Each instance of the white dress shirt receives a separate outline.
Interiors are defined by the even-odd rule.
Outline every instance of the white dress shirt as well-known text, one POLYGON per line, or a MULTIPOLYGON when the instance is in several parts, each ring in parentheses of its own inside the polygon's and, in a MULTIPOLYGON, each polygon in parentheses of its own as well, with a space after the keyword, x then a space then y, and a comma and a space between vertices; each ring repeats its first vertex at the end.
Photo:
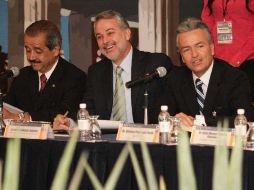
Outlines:
POLYGON ((212 63, 209 67, 207 71, 200 77, 197 77, 193 72, 192 74, 193 78, 194 86, 196 86, 195 83, 196 79, 199 78, 203 83, 202 88, 205 98, 206 96, 207 91, 209 83, 209 82, 213 67, 214 61, 212 61, 212 63))
MULTIPOLYGON (((133 49, 132 46, 128 54, 124 59, 120 65, 119 65, 123 70, 122 74, 121 75, 122 79, 124 83, 124 84, 129 81, 131 80, 131 73, 132 61, 133 49)), ((131 96, 131 88, 126 88, 124 85, 125 89, 125 97, 126 103, 127 121, 129 123, 133 123, 133 115, 132 111, 131 96)), ((116 77, 115 74, 116 67, 119 66, 112 62, 113 68, 113 93, 114 93, 116 77)), ((111 113, 111 120, 113 120, 113 117, 111 113)))
MULTIPOLYGON (((55 64, 53 66, 48 72, 44 73, 45 75, 47 79, 47 82, 55 69, 58 63, 58 59, 55 64)), ((41 86, 40 77, 43 73, 39 72, 38 71, 39 82, 39 86, 38 90, 42 89, 41 88, 41 86)))

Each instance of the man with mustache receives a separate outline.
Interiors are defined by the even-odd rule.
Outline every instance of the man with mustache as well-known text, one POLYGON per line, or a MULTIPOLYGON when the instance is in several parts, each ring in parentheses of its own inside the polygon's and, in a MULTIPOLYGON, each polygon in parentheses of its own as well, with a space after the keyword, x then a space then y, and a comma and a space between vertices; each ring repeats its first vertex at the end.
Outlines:
POLYGON ((237 113, 237 109, 240 108, 245 109, 245 114, 248 120, 253 120, 254 115, 251 103, 251 88, 247 76, 241 71, 231 66, 227 63, 221 60, 214 58, 214 46, 211 34, 206 24, 199 20, 191 17, 180 23, 177 29, 177 35, 176 42, 178 50, 181 56, 182 60, 186 67, 182 67, 171 72, 168 78, 168 85, 167 102, 170 114, 179 117, 182 123, 187 126, 193 126, 194 118, 196 115, 200 115, 204 116, 206 124, 212 126, 216 126, 218 120, 223 119, 226 117, 229 118, 230 126, 233 126, 233 120, 237 113))
MULTIPOLYGON (((17 115, 4 109, 4 118, 8 118, 27 121, 31 119, 38 121, 53 121, 54 117, 59 113, 64 113, 68 110, 70 113, 74 113, 78 108, 79 103, 82 99, 85 91, 86 81, 86 74, 75 66, 63 59, 60 55, 62 40, 60 32, 57 26, 51 22, 46 20, 41 20, 33 23, 26 29, 24 37, 24 43, 27 59, 31 65, 23 68, 20 71, 20 75, 14 79, 7 95, 4 101, 21 109, 25 112, 17 115)), ((70 115, 75 118, 77 116, 70 115)))
MULTIPOLYGON (((129 81, 143 76, 147 73, 154 72, 158 67, 163 66, 169 71, 172 66, 170 59, 165 55, 161 53, 153 53, 143 52, 138 50, 132 46, 130 41, 131 35, 131 31, 128 23, 122 15, 115 11, 110 10, 99 13, 95 18, 94 27, 94 33, 100 50, 106 58, 91 66, 88 71, 88 92, 83 101, 86 105, 90 114, 98 114, 102 120, 103 119, 120 120, 131 123, 135 122, 144 123, 144 111, 143 107, 144 103, 144 91, 147 86, 149 95, 148 100, 148 123, 158 123, 157 118, 160 107, 158 104, 159 97, 164 93, 165 83, 165 79, 163 78, 153 80, 150 84, 146 85, 142 84, 134 87, 130 89, 126 88, 124 84, 129 81), (118 84, 118 70, 121 70, 120 79, 124 89, 121 88, 122 95, 120 98, 116 98, 117 90, 116 84, 118 84), (122 107, 115 109, 117 104, 115 99, 121 99, 122 107), (120 108, 121 113, 117 112, 120 108)), ((69 119, 59 115, 54 122, 55 126, 63 124, 63 128, 69 125, 69 119)))

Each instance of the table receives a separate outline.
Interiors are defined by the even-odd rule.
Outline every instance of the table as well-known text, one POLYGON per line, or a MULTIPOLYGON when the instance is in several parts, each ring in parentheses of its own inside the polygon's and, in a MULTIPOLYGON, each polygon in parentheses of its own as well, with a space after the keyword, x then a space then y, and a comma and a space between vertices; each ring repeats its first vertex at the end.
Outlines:
MULTIPOLYGON (((23 138, 21 148, 20 188, 20 189, 29 190, 29 189, 38 190, 42 190, 49 189, 55 174, 61 156, 67 142, 63 140, 24 140, 23 138)), ((88 143, 82 142, 78 142, 70 170, 70 177, 73 174, 79 157, 83 150, 89 151, 89 162, 101 182, 105 182, 115 162, 125 143, 120 142, 108 141, 109 142, 88 143)), ((176 146, 170 146, 158 144, 149 144, 149 148, 157 178, 162 174, 165 178, 167 189, 173 190, 178 189, 177 178, 176 146)), ((198 190, 211 190, 213 165, 214 147, 191 146, 191 148, 194 167, 196 175, 198 190)), ((128 159, 122 172, 116 188, 118 190, 133 190, 138 189, 133 168, 132 168, 130 159, 128 159)), ((243 189, 254 189, 254 152, 248 151, 244 151, 243 189)), ((3 138, 0 138, 0 158, 4 159, 7 139, 3 138)), ((93 189, 88 177, 85 175, 80 186, 80 189, 93 189)), ((139 161, 142 165, 142 156, 139 144, 133 144, 139 161)))

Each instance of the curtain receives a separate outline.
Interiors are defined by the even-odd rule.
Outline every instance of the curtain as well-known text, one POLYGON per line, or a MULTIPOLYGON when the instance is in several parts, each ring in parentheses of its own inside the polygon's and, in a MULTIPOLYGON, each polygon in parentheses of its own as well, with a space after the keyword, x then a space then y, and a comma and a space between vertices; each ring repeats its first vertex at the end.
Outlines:
POLYGON ((155 52, 162 52, 170 56, 174 64, 179 65, 179 57, 176 50, 176 45, 175 41, 176 37, 176 28, 179 22, 179 0, 170 1, 166 0, 139 0, 139 49, 144 51, 155 52))

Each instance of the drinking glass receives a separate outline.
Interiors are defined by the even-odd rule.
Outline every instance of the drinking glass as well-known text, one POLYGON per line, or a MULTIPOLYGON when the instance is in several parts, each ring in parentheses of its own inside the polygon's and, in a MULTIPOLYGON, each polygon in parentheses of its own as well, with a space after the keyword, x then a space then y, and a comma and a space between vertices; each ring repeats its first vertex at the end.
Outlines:
POLYGON ((248 130, 246 137, 246 147, 249 148, 254 148, 254 122, 248 122, 249 129, 248 130))
POLYGON ((174 144, 178 143, 178 136, 180 132, 181 128, 180 127, 180 119, 176 117, 171 117, 172 123, 173 126, 171 132, 170 130, 169 141, 170 143, 174 144))
POLYGON ((91 115, 90 117, 89 115, 90 125, 90 129, 92 130, 91 135, 91 140, 101 140, 101 130, 99 125, 98 120, 99 115, 91 115))

